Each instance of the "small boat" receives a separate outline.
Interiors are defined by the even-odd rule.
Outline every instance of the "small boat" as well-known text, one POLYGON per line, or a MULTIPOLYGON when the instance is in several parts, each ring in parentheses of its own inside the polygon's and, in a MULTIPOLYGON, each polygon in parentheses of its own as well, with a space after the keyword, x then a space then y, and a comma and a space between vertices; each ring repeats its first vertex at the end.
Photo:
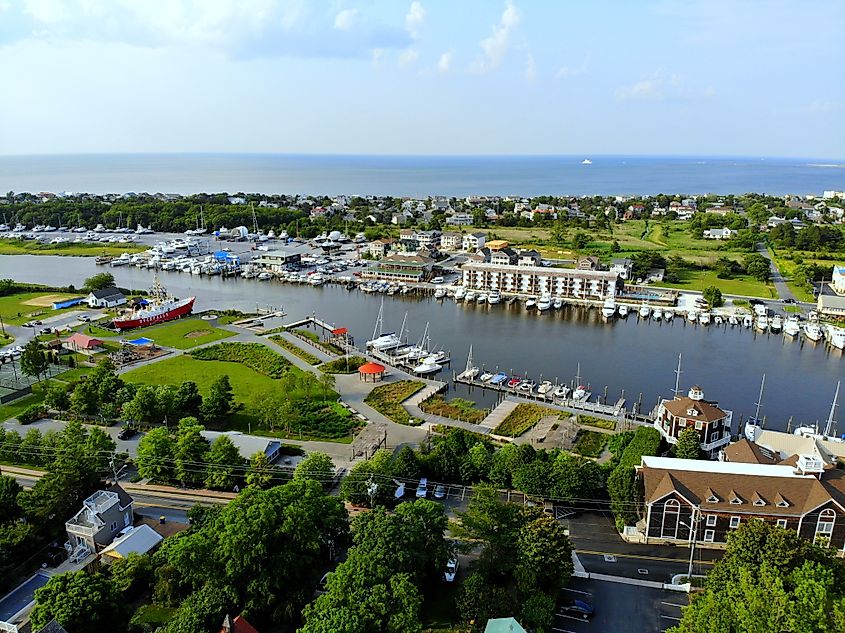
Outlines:
POLYGON ((784 334, 788 336, 793 337, 797 336, 800 331, 800 326, 799 321, 797 315, 792 314, 786 320, 784 324, 783 329, 784 334))
POLYGON ((498 289, 494 289, 487 297, 487 300, 490 305, 495 305, 501 302, 501 297, 500 293, 498 289))
POLYGON ((698 320, 700 324, 705 326, 710 324, 711 318, 711 314, 707 311, 703 311, 698 315, 698 320))
POLYGON ((538 394, 545 395, 554 390, 553 384, 549 381, 543 381, 537 389, 538 394))
POLYGON ((459 287, 455 292, 454 297, 457 302, 463 301, 467 293, 466 288, 463 287, 459 287))
POLYGON ((841 350, 845 348, 845 328, 838 327, 830 325, 832 326, 828 326, 827 337, 830 344, 834 347, 841 350))
POLYGON ((485 372, 483 373, 482 373, 479 379, 480 382, 489 382, 494 376, 495 375, 489 372, 485 372))
POLYGON ((674 316, 674 312, 670 310, 664 310, 663 315, 664 320, 668 322, 672 320, 674 316))
POLYGON ((559 297, 556 297, 553 301, 553 307, 556 311, 557 310, 561 309, 563 306, 563 299, 559 297))
MULTIPOLYGON (((472 347, 470 344, 467 360, 466 368, 462 373, 458 375, 458 378, 465 380, 472 380, 476 378, 480 372, 480 368, 473 365, 472 347)), ((441 352, 441 355, 438 355, 439 362, 444 362, 447 358, 445 352, 441 352)))
POLYGON ((804 329, 804 333, 806 337, 810 340, 814 342, 818 342, 822 337, 822 331, 820 326, 817 323, 811 322, 805 325, 804 329))
POLYGON ((646 304, 644 302, 639 309, 639 316, 642 318, 647 318, 649 317, 651 312, 651 308, 646 304))
POLYGON ((439 287, 435 290, 434 295, 433 295, 435 299, 441 299, 445 297, 446 296, 446 292, 445 288, 441 287, 439 287))
POLYGON ((663 310, 660 308, 655 308, 652 314, 652 318, 656 321, 660 321, 663 317, 663 310))
POLYGON ((619 305, 618 308, 618 313, 621 318, 625 318, 628 316, 629 312, 629 307, 626 305, 619 305))
POLYGON ((480 293, 477 295, 476 302, 479 304, 487 303, 488 297, 486 293, 480 293))
POLYGON ((604 301, 602 309, 602 314, 604 318, 609 319, 613 318, 616 313, 616 304, 614 298, 609 298, 604 301))
POLYGON ((508 379, 507 375, 503 372, 498 372, 489 380, 490 384, 495 385, 500 385, 508 379))
POLYGON ((811 310, 808 314, 808 320, 811 321, 817 321, 818 319, 818 315, 817 311, 813 310, 811 310))
POLYGON ((735 326, 739 324, 739 320, 736 315, 732 315, 728 317, 728 321, 731 326, 735 326))
POLYGON ((592 161, 588 159, 584 159, 581 163, 583 165, 591 165, 592 163, 592 161))
POLYGON ((696 310, 690 310, 687 314, 687 320, 691 323, 696 323, 698 319, 698 311, 696 310))
POLYGON ((783 325, 782 318, 778 315, 774 315, 770 322, 770 330, 773 332, 781 332, 783 325))
MULTIPOLYGON (((269 272, 264 271, 266 272, 263 272, 259 273, 257 277, 259 281, 268 281, 272 279, 272 274, 269 272)), ((192 273, 194 269, 192 267, 192 273)))
POLYGON ((553 397, 561 399, 566 398, 569 392, 569 388, 564 385, 559 385, 553 392, 553 397))
POLYGON ((418 375, 426 375, 438 372, 442 369, 442 365, 436 362, 436 359, 432 357, 427 357, 418 365, 413 368, 414 373, 418 375))
POLYGON ((717 314, 714 318, 714 323, 717 325, 722 325, 724 324, 724 320, 722 316, 717 314))
POLYGON ((742 323, 745 328, 749 328, 752 326, 753 322, 751 315, 745 315, 743 318, 742 323))
POLYGON ((467 302, 471 302, 476 300, 477 293, 473 291, 470 290, 465 293, 465 301, 467 302))
POLYGON ((768 317, 764 315, 759 315, 756 321, 756 329, 762 332, 767 330, 769 326, 769 321, 768 317))
POLYGON ((536 384, 533 380, 527 379, 529 380, 524 380, 520 382, 517 388, 518 390, 526 393, 530 393, 534 388, 536 384))
POLYGON ((519 377, 512 377, 511 379, 507 381, 507 386, 508 388, 515 389, 522 381, 523 383, 523 379, 519 377))
POLYGON ((526 309, 534 309, 537 305, 537 304, 536 300, 532 299, 527 299, 524 304, 526 309))
POLYGON ((585 385, 580 385, 573 391, 572 398, 575 400, 584 400, 588 398, 590 394, 585 385))
POLYGON ((552 301, 551 296, 547 293, 543 293, 537 301, 536 306, 539 311, 547 311, 551 306, 552 301))

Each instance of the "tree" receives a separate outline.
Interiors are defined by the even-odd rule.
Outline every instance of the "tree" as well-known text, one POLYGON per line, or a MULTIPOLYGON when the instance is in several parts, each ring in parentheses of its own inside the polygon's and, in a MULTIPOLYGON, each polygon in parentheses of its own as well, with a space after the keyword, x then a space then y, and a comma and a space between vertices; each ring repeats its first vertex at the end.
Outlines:
POLYGON ((70 406, 70 397, 67 385, 57 382, 51 381, 46 389, 44 402, 47 406, 60 412, 60 414, 68 410, 70 406))
POLYGON ((173 450, 173 456, 175 464, 174 475, 184 485, 202 482, 206 471, 201 464, 206 461, 206 455, 209 449, 208 441, 200 434, 205 428, 197 422, 197 418, 187 417, 179 421, 176 440, 173 450))
POLYGON ((203 418, 210 420, 218 420, 223 418, 231 412, 234 398, 228 375, 223 375, 214 381, 210 387, 208 396, 203 399, 201 410, 203 418))
POLYGON ((530 593, 524 600, 521 609, 521 622, 531 630, 538 631, 548 631, 550 628, 554 619, 555 611, 555 598, 548 594, 541 592, 530 593))
POLYGON ((76 385, 70 397, 70 408, 71 412, 77 415, 91 415, 97 411, 99 402, 97 389, 95 384, 91 380, 86 380, 76 385))
POLYGON ((40 343, 36 339, 32 339, 25 345, 20 358, 20 368, 23 374, 27 376, 34 377, 40 382, 42 376, 47 370, 49 363, 40 343))
POLYGON ((771 270, 769 260, 759 253, 753 253, 743 257, 743 266, 746 272, 757 280, 765 282, 769 280, 771 270))
POLYGON ((110 288, 115 286, 115 280, 113 274, 105 272, 107 273, 99 273, 90 277, 85 280, 83 288, 89 292, 99 290, 106 288, 110 288))
POLYGON ((585 233, 580 231, 575 234, 573 241, 573 247, 577 250, 582 250, 586 248, 590 242, 589 236, 585 233))
POLYGON ((307 455, 304 459, 300 461, 295 470, 294 475, 294 479, 312 479, 326 486, 330 484, 334 476, 335 472, 334 464, 331 459, 327 454, 315 451, 307 455))
POLYGON ((34 630, 39 630, 54 619, 70 633, 85 633, 91 631, 103 631, 120 630, 126 626, 127 621, 125 604, 118 590, 110 580, 100 573, 89 574, 84 571, 77 571, 55 575, 45 585, 35 591, 36 604, 31 615, 31 622, 34 630))
POLYGON ((131 551, 125 558, 118 559, 108 567, 112 582, 119 591, 132 594, 138 593, 148 587, 152 579, 153 570, 151 561, 149 556, 139 554, 131 551))
POLYGON ((269 487, 273 479, 274 471, 265 453, 263 452, 257 452, 252 456, 249 468, 247 472, 246 481, 247 486, 262 489, 269 487))
POLYGON ((555 597, 559 591, 569 580, 574 570, 572 559, 572 547, 561 523, 549 515, 544 514, 523 525, 519 532, 517 544, 517 562, 514 574, 522 593, 528 594, 537 589, 555 597))
POLYGON ((157 388, 150 385, 143 385, 138 388, 133 397, 132 400, 123 405, 123 417, 134 422, 142 424, 160 423, 163 417, 159 408, 159 402, 157 388))
POLYGON ((14 477, 3 475, 0 478, 0 524, 6 524, 16 520, 21 514, 21 510, 18 504, 17 498, 19 493, 23 490, 14 477))
POLYGON ((141 439, 138 446, 136 462, 140 476, 162 482, 169 482, 173 476, 173 442, 169 430, 163 427, 159 427, 151 430, 141 439))
POLYGON ((201 406, 203 400, 196 383, 192 381, 185 381, 177 388, 173 404, 173 406, 180 416, 191 416, 198 417, 201 412, 201 406))
POLYGON ((699 433, 694 426, 688 426, 680 434, 674 448, 674 454, 676 458, 685 459, 698 459, 700 455, 700 438, 699 433))
POLYGON ((461 586, 456 599, 456 605, 463 620, 467 622, 473 621, 477 623, 483 623, 490 619, 512 615, 514 605, 512 596, 503 588, 491 585, 481 573, 475 572, 467 577, 461 586))
POLYGON ((730 535, 724 557, 715 564, 707 579, 704 592, 695 596, 689 607, 685 608, 680 623, 672 630, 676 633, 738 633, 746 631, 792 631, 804 633, 841 630, 845 624, 845 569, 834 557, 830 550, 799 537, 796 533, 761 521, 748 521, 730 535))
POLYGON ((205 482, 206 487, 223 490, 231 490, 241 475, 238 467, 242 465, 243 461, 237 448, 228 436, 222 434, 212 444, 206 458, 208 464, 205 482))
POLYGON ((719 307, 724 303, 721 290, 715 286, 708 286, 703 292, 703 298, 707 301, 709 306, 711 309, 719 307))

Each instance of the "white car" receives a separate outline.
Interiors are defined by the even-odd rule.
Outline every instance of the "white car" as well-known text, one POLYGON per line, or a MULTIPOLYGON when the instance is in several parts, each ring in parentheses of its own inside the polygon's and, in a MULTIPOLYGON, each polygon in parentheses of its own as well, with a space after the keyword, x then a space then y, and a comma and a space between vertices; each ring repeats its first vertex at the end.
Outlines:
POLYGON ((422 478, 419 482, 416 491, 416 498, 426 498, 428 493, 427 486, 427 478, 422 478))
POLYGON ((450 583, 454 581, 456 577, 459 565, 459 561, 456 557, 449 560, 447 564, 446 569, 444 573, 444 577, 445 581, 450 583))
POLYGON ((442 276, 438 276, 431 279, 431 283, 434 284, 440 284, 444 283, 444 279, 442 276))
POLYGON ((443 484, 439 484, 435 487, 434 494, 435 499, 441 499, 445 498, 446 494, 446 489, 443 484))

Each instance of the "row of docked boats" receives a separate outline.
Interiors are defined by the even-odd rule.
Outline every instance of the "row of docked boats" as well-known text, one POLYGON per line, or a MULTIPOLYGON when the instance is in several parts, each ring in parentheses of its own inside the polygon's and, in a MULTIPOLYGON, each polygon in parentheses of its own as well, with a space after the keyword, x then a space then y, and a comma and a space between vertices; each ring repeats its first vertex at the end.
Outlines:
POLYGON ((429 334, 429 326, 427 322, 422 335, 416 344, 407 343, 406 313, 399 333, 383 331, 383 309, 384 305, 382 300, 373 333, 373 338, 366 342, 366 346, 369 352, 375 356, 395 366, 401 367, 417 375, 423 376, 434 374, 442 370, 444 366, 450 362, 450 357, 447 351, 433 347, 429 334))
MULTIPOLYGON (((496 305, 500 303, 511 305, 519 302, 527 309, 531 310, 535 309, 542 312, 552 309, 562 309, 567 303, 560 297, 554 297, 548 293, 543 293, 538 298, 513 295, 504 298, 497 288, 489 292, 474 291, 463 287, 457 287, 452 296, 456 302, 460 302, 496 305)), ((435 299, 441 299, 450 295, 444 288, 438 288, 435 292, 435 299)))

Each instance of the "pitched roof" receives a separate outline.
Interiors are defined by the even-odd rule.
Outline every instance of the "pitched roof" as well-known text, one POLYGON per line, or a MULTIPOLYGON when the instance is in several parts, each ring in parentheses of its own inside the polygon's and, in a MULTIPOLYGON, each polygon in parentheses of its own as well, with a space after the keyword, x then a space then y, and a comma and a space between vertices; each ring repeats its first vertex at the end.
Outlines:
POLYGON ((724 449, 726 461, 735 462, 765 464, 776 464, 780 461, 779 455, 744 438, 731 444, 724 449))
POLYGON ((716 406, 702 400, 694 400, 686 396, 664 401, 664 408, 676 417, 681 417, 712 422, 725 418, 728 414, 716 406))
POLYGON ((102 346, 103 342, 102 340, 77 332, 75 332, 63 341, 65 343, 74 346, 74 347, 87 350, 102 346))
POLYGON ((117 539, 102 550, 102 555, 117 558, 125 558, 131 553, 145 554, 150 551, 155 547, 163 540, 162 536, 157 533, 147 525, 143 524, 135 527, 123 536, 117 539))
POLYGON ((645 498, 647 503, 655 501, 674 491, 705 511, 718 511, 734 513, 753 513, 763 511, 753 504, 755 500, 765 502, 765 514, 798 515, 804 514, 831 500, 845 507, 845 473, 833 469, 825 472, 821 480, 811 475, 801 475, 792 466, 751 464, 665 458, 643 457, 641 469, 644 478, 645 498), (781 504, 785 501, 789 504, 785 508, 781 504), (717 502, 706 501, 715 497, 717 502))
POLYGON ((117 494, 119 498, 119 504, 121 508, 125 508, 133 502, 133 498, 117 483, 106 489, 117 494))
POLYGON ((54 618, 46 625, 42 628, 35 633, 68 633, 66 629, 59 624, 54 618))
POLYGON ((97 299, 101 299, 119 296, 123 296, 121 292, 115 287, 109 287, 101 289, 92 291, 91 294, 97 299))
POLYGON ((491 619, 487 621, 484 631, 484 633, 526 633, 525 629, 513 618, 509 617, 510 618, 501 618, 491 619))
POLYGON ((259 633, 243 616, 239 615, 234 618, 227 614, 224 619, 219 633, 259 633))

